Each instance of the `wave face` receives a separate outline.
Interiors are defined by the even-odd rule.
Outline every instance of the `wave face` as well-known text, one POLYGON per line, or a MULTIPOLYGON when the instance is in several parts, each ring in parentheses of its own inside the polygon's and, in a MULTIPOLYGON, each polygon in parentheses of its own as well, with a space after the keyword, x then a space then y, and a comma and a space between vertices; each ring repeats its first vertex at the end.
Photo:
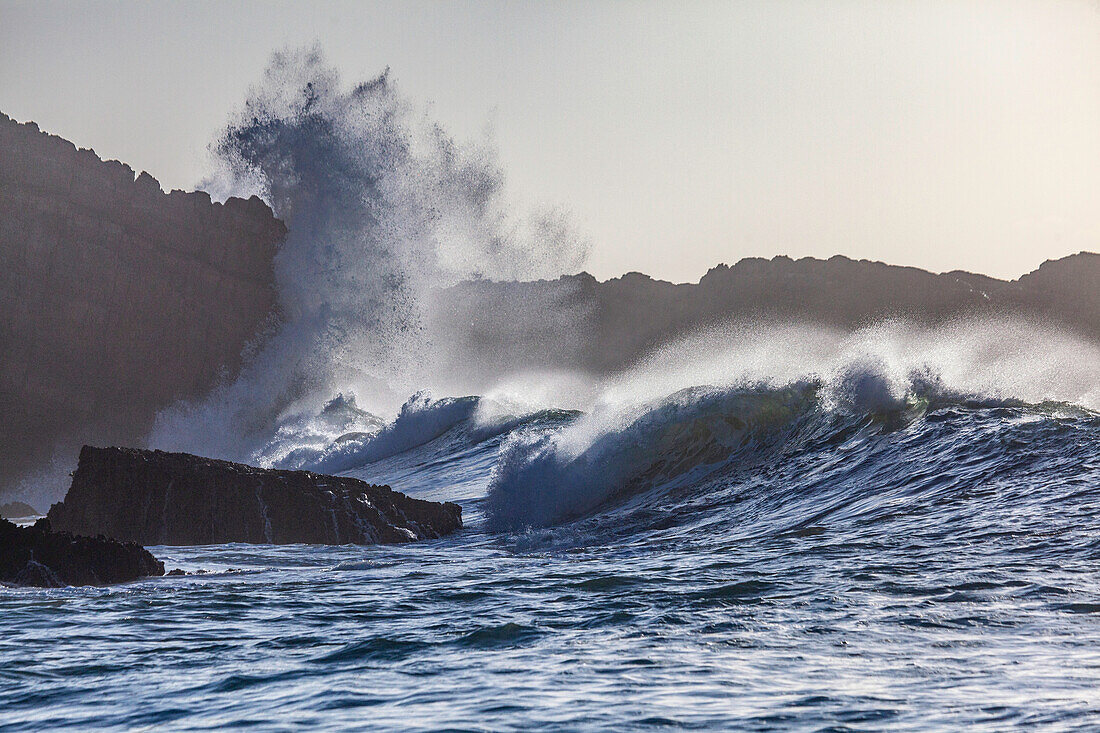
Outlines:
POLYGON ((520 529, 557 524, 587 514, 616 497, 691 483, 719 464, 741 463, 746 459, 744 447, 770 429, 781 428, 806 411, 813 398, 811 387, 773 391, 688 389, 668 397, 619 429, 608 430, 583 444, 577 428, 547 433, 521 433, 507 443, 497 465, 488 495, 490 526, 495 529, 520 529))
MULTIPOLYGON (((828 447, 857 426, 891 435, 941 405, 984 406, 1024 410, 1060 406, 1071 413, 1088 414, 1099 405, 1100 351, 1088 342, 1024 324, 1000 321, 954 324, 936 328, 919 328, 896 321, 850 333, 790 324, 709 332, 663 349, 630 371, 601 386, 590 412, 567 427, 547 432, 522 432, 507 440, 488 489, 487 509, 491 527, 502 531, 555 525, 582 516, 611 501, 652 492, 659 495, 682 485, 697 487, 708 476, 730 481, 746 467, 785 461, 807 436, 820 434, 828 447)), ((929 444, 917 450, 947 449, 929 444)))
POLYGON ((684 532, 754 539, 812 532, 868 541, 883 531, 942 535, 946 526, 975 528, 975 522, 1029 524, 1033 532, 1065 510, 1057 503, 1100 477, 1100 415, 1065 402, 1034 405, 1008 400, 969 398, 936 392, 913 392, 894 402, 883 398, 883 383, 875 374, 853 377, 840 400, 820 383, 783 388, 693 389, 678 393, 654 405, 622 427, 580 441, 584 420, 550 433, 515 435, 505 444, 488 489, 486 508, 489 529, 512 532, 566 526, 586 542, 675 527, 684 532), (1034 492, 1037 485, 1050 487, 1051 495, 1034 492))

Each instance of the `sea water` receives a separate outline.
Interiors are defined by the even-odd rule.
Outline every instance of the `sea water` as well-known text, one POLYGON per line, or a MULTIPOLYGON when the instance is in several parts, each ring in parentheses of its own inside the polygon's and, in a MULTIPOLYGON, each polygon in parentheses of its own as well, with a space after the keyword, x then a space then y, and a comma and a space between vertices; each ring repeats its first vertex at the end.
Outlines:
POLYGON ((416 415, 423 439, 395 439, 399 426, 296 458, 376 481, 387 481, 413 495, 462 503, 466 527, 447 539, 396 546, 267 546, 151 547, 166 566, 193 573, 104 588, 0 589, 0 730, 89 729, 188 729, 550 730, 683 728, 852 730, 1039 727, 1084 730, 1100 724, 1100 415, 1076 406, 914 394, 886 410, 826 399, 817 385, 776 389, 690 390, 642 410, 614 429, 593 432, 580 413, 547 410, 485 430, 459 400, 424 404, 416 415))

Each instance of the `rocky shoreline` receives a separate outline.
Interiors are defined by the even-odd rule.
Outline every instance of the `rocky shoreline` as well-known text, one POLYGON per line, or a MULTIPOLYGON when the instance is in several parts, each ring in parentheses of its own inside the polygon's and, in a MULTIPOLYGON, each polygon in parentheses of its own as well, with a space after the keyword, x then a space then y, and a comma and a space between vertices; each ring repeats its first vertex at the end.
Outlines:
MULTIPOLYGON (((271 470, 186 454, 128 448, 99 448, 84 446, 66 500, 51 507, 48 516, 25 528, 0 518, 0 583, 23 586, 52 587, 113 584, 166 574, 164 567, 143 545, 202 545, 238 542, 260 544, 361 544, 402 543, 443 537, 462 527, 460 506, 412 498, 394 490, 355 479, 301 471, 271 470)), ((168 576, 187 574, 174 569, 168 576)))

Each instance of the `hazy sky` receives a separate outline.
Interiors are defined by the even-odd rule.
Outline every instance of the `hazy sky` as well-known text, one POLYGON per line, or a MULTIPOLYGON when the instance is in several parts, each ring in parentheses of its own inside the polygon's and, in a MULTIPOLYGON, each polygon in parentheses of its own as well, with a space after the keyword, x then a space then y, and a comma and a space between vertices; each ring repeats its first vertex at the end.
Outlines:
POLYGON ((349 85, 389 67, 406 96, 432 104, 433 115, 458 138, 476 138, 491 129, 517 201, 563 204, 594 243, 588 270, 602 278, 637 269, 669 280, 695 280, 712 265, 748 256, 845 254, 941 270, 959 268, 1013 277, 1051 258, 1085 249, 1100 250, 1100 5, 1096 2, 963 2, 829 2, 295 3, 0 2, 0 110, 154 174, 165 187, 193 188, 207 170, 206 146, 242 102, 276 48, 319 42, 349 85))

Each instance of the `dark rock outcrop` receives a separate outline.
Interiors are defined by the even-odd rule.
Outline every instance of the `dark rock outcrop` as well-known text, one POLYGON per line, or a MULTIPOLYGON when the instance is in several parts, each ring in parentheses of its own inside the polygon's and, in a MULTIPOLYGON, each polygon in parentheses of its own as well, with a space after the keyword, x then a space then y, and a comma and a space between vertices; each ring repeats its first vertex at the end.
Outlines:
POLYGON ((164 574, 164 565, 142 547, 131 542, 125 543, 102 537, 77 536, 68 532, 53 531, 49 519, 40 519, 31 527, 21 527, 0 518, 0 582, 18 585, 45 587, 60 587, 68 585, 104 585, 125 582, 148 576, 160 576, 164 574))
POLYGON ((95 153, 0 114, 0 425, 0 496, 26 473, 45 464, 56 448, 68 454, 91 440, 131 444, 145 435, 157 411, 179 399, 204 395, 224 371, 232 375, 239 367, 243 347, 260 332, 275 308, 273 258, 286 230, 259 198, 213 203, 207 193, 163 192, 154 178, 117 161, 101 161, 95 153))
POLYGON ((15 501, 10 503, 0 504, 0 518, 12 519, 36 516, 39 513, 31 506, 22 502, 15 501))
POLYGON ((371 485, 353 478, 329 476, 304 471, 270 470, 187 454, 126 448, 97 448, 86 446, 81 450, 78 468, 64 501, 51 507, 48 515, 56 527, 76 532, 94 532, 147 545, 195 545, 234 542, 285 544, 289 543, 342 544, 398 543, 443 536, 461 527, 461 507, 452 503, 439 503, 411 498, 384 486, 371 485))

